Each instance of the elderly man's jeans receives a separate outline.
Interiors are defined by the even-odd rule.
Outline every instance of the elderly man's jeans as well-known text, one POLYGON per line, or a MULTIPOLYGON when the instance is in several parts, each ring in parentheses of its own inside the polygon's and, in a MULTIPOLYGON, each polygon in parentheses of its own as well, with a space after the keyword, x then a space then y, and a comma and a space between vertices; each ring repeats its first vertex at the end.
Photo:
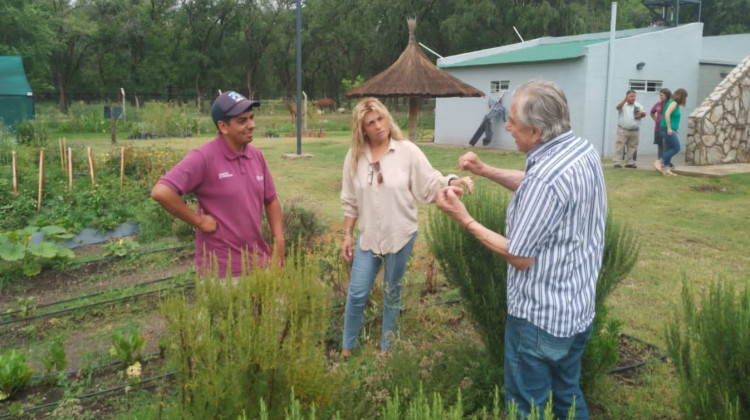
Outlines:
POLYGON ((345 319, 342 345, 344 349, 351 349, 355 347, 361 324, 365 307, 375 278, 382 263, 384 263, 383 312, 382 332, 380 345, 382 350, 388 350, 396 331, 401 299, 402 283, 409 257, 413 248, 417 233, 415 233, 406 245, 395 254, 377 255, 369 251, 364 251, 360 248, 359 237, 355 249, 350 278, 350 282, 345 310, 345 319))
POLYGON ((668 135, 666 127, 660 127, 660 133, 664 140, 665 150, 661 158, 664 167, 669 167, 673 166, 671 160, 680 150, 680 142, 676 131, 672 131, 673 135, 668 135))
POLYGON ((581 358, 593 330, 593 323, 584 331, 571 337, 562 338, 553 336, 529 322, 509 315, 506 321, 505 343, 504 379, 506 408, 513 399, 524 419, 528 416, 532 403, 543 409, 552 390, 554 411, 556 418, 565 419, 575 396, 575 419, 589 419, 589 414, 579 383, 581 371, 581 358))

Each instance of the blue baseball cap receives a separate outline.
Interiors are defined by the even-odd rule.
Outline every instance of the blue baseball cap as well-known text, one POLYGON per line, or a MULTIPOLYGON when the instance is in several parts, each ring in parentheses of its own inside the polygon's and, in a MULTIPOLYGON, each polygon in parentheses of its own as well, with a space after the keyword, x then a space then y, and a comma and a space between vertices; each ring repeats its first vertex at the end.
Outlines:
POLYGON ((248 99, 244 96, 234 91, 227 91, 229 92, 222 93, 214 102, 211 108, 211 114, 215 124, 226 117, 233 117, 248 111, 253 107, 260 106, 260 102, 248 99))

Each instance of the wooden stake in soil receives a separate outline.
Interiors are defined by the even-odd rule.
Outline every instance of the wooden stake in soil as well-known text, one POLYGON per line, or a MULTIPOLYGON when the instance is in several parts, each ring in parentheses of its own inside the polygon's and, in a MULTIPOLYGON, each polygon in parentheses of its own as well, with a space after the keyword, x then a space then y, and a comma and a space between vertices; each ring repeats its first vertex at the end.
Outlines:
POLYGON ((124 176, 125 156, 125 147, 121 147, 121 154, 120 159, 121 157, 120 172, 120 188, 122 191, 124 180, 124 176))
POLYGON ((16 151, 12 151, 12 173, 13 193, 14 197, 16 197, 18 192, 18 185, 17 162, 17 156, 16 151))
POLYGON ((69 187, 69 191, 73 191, 73 160, 74 152, 72 148, 68 148, 68 175, 69 187))
POLYGON ((87 147, 87 153, 89 166, 89 170, 91 181, 93 186, 96 186, 95 168, 94 159, 92 151, 92 150, 91 146, 87 147))
POLYGON ((44 148, 40 148, 39 169, 38 192, 37 212, 39 213, 41 208, 43 191, 44 187, 44 148))
POLYGON ((64 138, 59 138, 58 140, 59 150, 61 165, 61 169, 64 173, 66 170, 66 139, 64 138))

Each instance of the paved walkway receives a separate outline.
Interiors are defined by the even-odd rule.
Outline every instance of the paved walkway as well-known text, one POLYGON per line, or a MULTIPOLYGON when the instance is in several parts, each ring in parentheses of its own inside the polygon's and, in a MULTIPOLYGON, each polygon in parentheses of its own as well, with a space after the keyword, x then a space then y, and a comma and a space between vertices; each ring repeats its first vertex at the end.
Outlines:
MULTIPOLYGON (((746 173, 750 173, 750 163, 738 163, 718 165, 700 166, 685 166, 684 153, 679 153, 671 160, 675 166, 674 173, 685 176, 692 176, 716 178, 735 174, 746 173)), ((646 170, 655 171, 652 164, 658 157, 655 155, 643 155, 639 154, 637 162, 638 170, 646 170)))

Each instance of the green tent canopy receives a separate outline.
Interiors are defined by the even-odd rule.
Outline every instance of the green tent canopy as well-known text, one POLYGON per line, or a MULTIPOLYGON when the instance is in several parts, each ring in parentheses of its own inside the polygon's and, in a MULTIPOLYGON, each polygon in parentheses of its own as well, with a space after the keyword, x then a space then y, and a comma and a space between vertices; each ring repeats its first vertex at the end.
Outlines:
POLYGON ((24 70, 22 59, 20 56, 0 56, 0 123, 13 129, 16 123, 26 120, 33 119, 35 115, 34 108, 34 96, 24 70))

